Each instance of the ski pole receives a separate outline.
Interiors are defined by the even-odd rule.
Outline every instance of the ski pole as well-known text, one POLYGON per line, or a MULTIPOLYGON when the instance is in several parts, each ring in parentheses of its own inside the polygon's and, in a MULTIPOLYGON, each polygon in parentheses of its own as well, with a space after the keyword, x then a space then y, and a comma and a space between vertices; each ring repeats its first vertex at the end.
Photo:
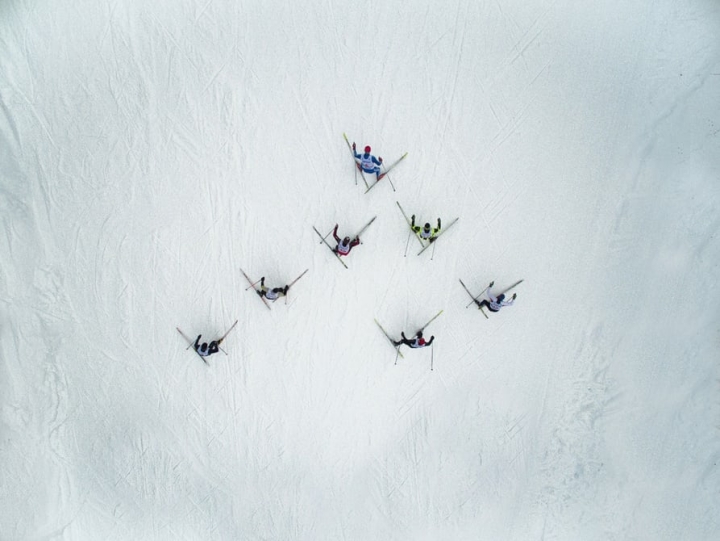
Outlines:
POLYGON ((406 247, 404 255, 404 257, 407 257, 407 253, 409 245, 409 240, 412 233, 412 229, 408 235, 408 238, 406 243, 406 247))
POLYGON ((395 186, 394 185, 388 172, 387 173, 387 169, 383 163, 383 168, 386 170, 385 175, 388 179, 394 192, 396 192, 395 186))
POLYGON ((320 241, 319 244, 322 244, 327 238, 327 237, 331 235, 333 231, 331 230, 330 232, 323 237, 321 238, 324 239, 320 241))
POLYGON ((254 288, 255 286, 256 285, 262 281, 262 279, 260 279, 246 288, 245 287, 245 291, 249 290, 250 288, 254 288))
POLYGON ((472 304, 475 302, 477 302, 477 299, 481 297, 489 288, 491 286, 488 286, 479 294, 475 297, 473 299, 466 307, 467 308, 472 304))
POLYGON ((397 361, 399 356, 400 350, 400 348, 402 344, 401 344, 397 346, 396 351, 397 351, 395 361, 395 365, 397 365, 397 361))
POLYGON ((431 371, 433 371, 434 355, 434 344, 431 344, 431 371))

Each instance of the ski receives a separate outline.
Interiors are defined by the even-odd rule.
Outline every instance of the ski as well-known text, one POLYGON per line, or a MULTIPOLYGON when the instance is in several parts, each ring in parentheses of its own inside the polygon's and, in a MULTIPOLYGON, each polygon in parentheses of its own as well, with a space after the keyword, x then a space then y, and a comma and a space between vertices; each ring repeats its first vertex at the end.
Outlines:
POLYGON ((325 238, 313 225, 313 229, 322 240, 322 241, 330 250, 333 254, 343 266, 347 269, 349 269, 347 265, 341 258, 333 248, 325 239, 325 238))
POLYGON ((364 225, 361 229, 356 235, 355 237, 360 239, 360 235, 374 222, 377 217, 378 216, 374 216, 365 226, 364 225))
POLYGON ((288 288, 295 284, 298 281, 307 273, 309 269, 307 269, 300 274, 300 275, 291 282, 288 284, 288 288))
POLYGON ((427 247, 425 243, 418 233, 412 228, 412 223, 411 221, 398 201, 396 201, 396 203, 404 217, 411 231, 415 236, 418 240, 423 248, 423 249, 427 247))
POLYGON ((524 279, 522 279, 502 291, 500 294, 504 294, 511 290, 524 281, 524 279))
POLYGON ((253 294, 259 296, 260 299, 265 305, 270 311, 272 309, 264 297, 257 295, 258 290, 254 289, 254 285, 258 282, 253 282, 253 281, 241 268, 240 270, 241 272, 251 286, 253 286, 253 294))
POLYGON ((396 352, 400 357, 404 358, 404 355, 399 351, 400 346, 396 346, 393 339, 390 336, 387 332, 377 320, 378 319, 374 319, 375 322, 382 332, 392 345, 395 350, 396 348, 396 352))
POLYGON ((359 170, 367 189, 369 189, 369 185, 362 170, 356 160, 355 153, 350 142, 349 141, 347 135, 343 132, 343 136, 350 152, 354 163, 356 167, 356 170, 359 170))
POLYGON ((423 253, 431 244, 434 244, 439 237, 453 226, 460 219, 456 217, 453 221, 439 232, 437 236, 434 237, 433 241, 428 243, 428 245, 423 247, 423 249, 419 251, 417 255, 419 255, 423 253))
POLYGON ((488 320, 488 316, 482 308, 477 300, 479 298, 491 287, 494 282, 489 286, 484 289, 481 293, 476 296, 474 296, 461 280, 459 280, 462 286, 465 290, 473 299, 466 307, 467 308, 474 303, 478 305, 478 308, 482 313, 488 320))
POLYGON ((191 346, 193 350, 196 354, 205 364, 209 366, 209 364, 205 358, 197 352, 193 346, 194 346, 194 341, 189 338, 186 334, 177 327, 176 328, 176 329, 185 340, 189 343, 189 347, 185 349, 190 349, 191 346))
MULTIPOLYGON (((288 289, 304 276, 308 271, 310 269, 307 269, 300 274, 300 275, 291 282, 288 285, 288 289)), ((287 293, 285 296, 285 304, 287 304, 287 293)))
POLYGON ((424 325, 416 332, 416 335, 421 332, 422 332, 436 319, 442 314, 444 310, 440 310, 439 312, 424 325))
MULTIPOLYGON (((381 180, 396 166, 406 157, 408 153, 406 151, 401 157, 388 167, 379 175, 378 174, 377 180, 366 189, 365 193, 367 193, 378 184, 380 180, 381 180)), ((396 191, 393 185, 393 191, 396 191)))
POLYGON ((233 329, 234 329, 238 322, 238 320, 235 320, 235 321, 232 325, 217 341, 218 347, 222 342, 233 329))
POLYGON ((387 167, 385 167, 385 171, 380 174, 377 180, 381 180, 385 176, 403 160, 408 154, 408 152, 405 152, 401 157, 394 162, 394 163, 387 167))
POLYGON ((466 305, 467 309, 471 304, 476 303, 477 303, 479 298, 494 284, 494 282, 489 286, 484 289, 481 293, 476 296, 474 296, 463 282, 461 279, 459 280, 462 286, 468 294, 472 297, 472 301, 466 305))

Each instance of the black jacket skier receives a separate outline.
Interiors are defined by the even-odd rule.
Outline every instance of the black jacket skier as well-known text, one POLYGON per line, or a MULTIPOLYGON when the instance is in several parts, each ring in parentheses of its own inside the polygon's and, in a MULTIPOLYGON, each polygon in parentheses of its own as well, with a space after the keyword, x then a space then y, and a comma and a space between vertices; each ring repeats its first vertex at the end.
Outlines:
POLYGON ((194 348, 201 357, 209 356, 219 351, 219 345, 222 340, 218 341, 212 341, 209 345, 204 341, 201 345, 199 342, 202 335, 198 335, 194 344, 194 348))
POLYGON ((425 341, 425 340, 421 331, 418 331, 413 339, 407 339, 403 331, 401 334, 402 339, 398 341, 393 342, 395 346, 406 345, 412 348, 419 348, 431 346, 435 336, 431 336, 430 341, 425 341))

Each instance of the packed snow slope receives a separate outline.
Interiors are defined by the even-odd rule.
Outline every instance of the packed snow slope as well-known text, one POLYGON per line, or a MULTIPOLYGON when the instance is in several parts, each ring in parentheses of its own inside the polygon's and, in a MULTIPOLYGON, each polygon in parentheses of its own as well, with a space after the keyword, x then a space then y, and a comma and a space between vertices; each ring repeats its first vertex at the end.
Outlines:
POLYGON ((253 0, 59 1, 4 0, 0 5, 0 215, 2 222, 0 284, 0 540, 711 540, 720 536, 719 325, 720 6, 712 0, 548 1, 395 0, 360 2, 253 0), (343 132, 389 162, 410 152, 387 180, 365 195, 342 137, 343 132), (523 278, 515 305, 484 319, 457 280, 479 293, 492 279, 501 288, 523 278), (395 201, 424 221, 461 219, 421 257, 395 201), (399 358, 373 322, 376 317, 391 334, 410 333, 440 310, 444 313, 428 328, 435 346, 399 358), (343 268, 311 229, 352 234, 377 215, 343 268), (310 271, 269 311, 247 287, 240 269, 274 287, 310 271), (206 367, 174 329, 212 339, 237 320, 238 325, 206 367))

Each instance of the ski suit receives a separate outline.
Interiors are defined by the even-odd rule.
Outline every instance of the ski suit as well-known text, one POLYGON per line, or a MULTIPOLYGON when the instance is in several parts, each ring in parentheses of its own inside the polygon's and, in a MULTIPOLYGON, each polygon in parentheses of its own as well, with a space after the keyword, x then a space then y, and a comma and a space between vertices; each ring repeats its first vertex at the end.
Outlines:
POLYGON ((404 333, 401 333, 402 339, 394 342, 394 346, 406 345, 413 349, 431 346, 435 336, 431 336, 430 340, 426 341, 421 335, 417 335, 412 339, 407 339, 404 333))
POLYGON ((283 288, 274 288, 270 289, 264 285, 264 276, 261 279, 261 288, 258 290, 256 290, 259 296, 264 297, 269 300, 274 301, 281 297, 286 295, 289 288, 287 285, 283 288))
POLYGON ((209 345, 206 343, 200 344, 199 342, 202 335, 198 335, 194 344, 194 348, 198 354, 204 357, 209 356, 219 351, 219 341, 212 341, 209 345))
POLYGON ((373 173, 379 176, 380 172, 381 161, 370 153, 359 153, 354 151, 355 158, 357 163, 364 173, 373 173))
POLYGON ((344 244, 343 240, 338 236, 337 231, 338 225, 336 225, 333 231, 333 236, 337 243, 337 247, 335 249, 336 253, 341 256, 345 256, 348 255, 351 249, 356 246, 361 242, 357 237, 351 241, 348 244, 344 244))
POLYGON ((498 312, 501 308, 506 306, 510 306, 514 303, 515 297, 514 295, 510 300, 505 300, 505 295, 501 294, 496 297, 491 294, 489 289, 487 293, 489 300, 476 301, 476 304, 480 307, 487 307, 490 311, 494 312, 498 312))
POLYGON ((441 221, 439 217, 437 223, 437 228, 426 229, 420 226, 415 226, 415 215, 412 216, 411 226, 414 231, 419 234, 422 239, 427 240, 433 242, 438 234, 441 228, 441 221))
POLYGON ((270 289, 263 285, 260 290, 256 290, 261 297, 264 297, 269 300, 274 301, 281 297, 285 296, 287 293, 288 287, 282 288, 276 288, 270 289))

